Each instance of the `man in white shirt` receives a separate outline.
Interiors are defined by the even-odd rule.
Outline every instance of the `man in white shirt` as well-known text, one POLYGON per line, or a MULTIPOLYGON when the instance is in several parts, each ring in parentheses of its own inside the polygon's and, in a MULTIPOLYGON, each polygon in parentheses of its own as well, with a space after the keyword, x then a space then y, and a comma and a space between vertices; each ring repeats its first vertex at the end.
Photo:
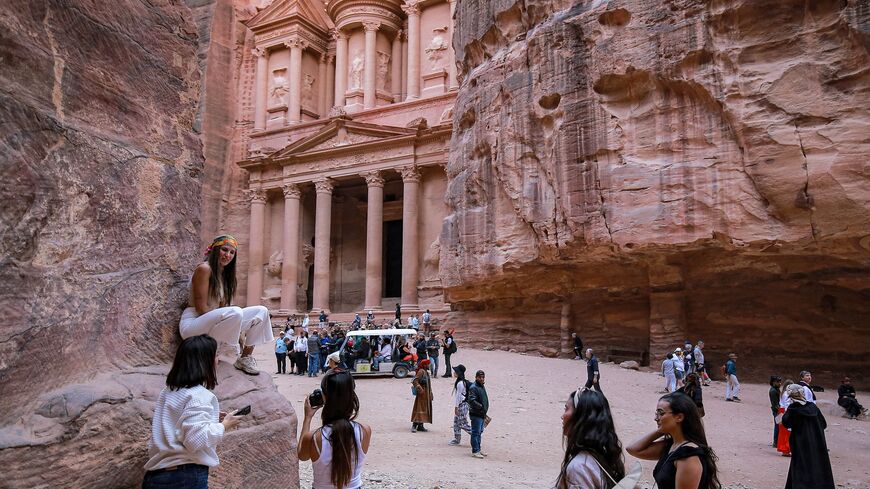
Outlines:
POLYGON ((807 371, 801 371, 800 374, 800 381, 797 383, 802 386, 804 392, 804 396, 807 401, 811 403, 816 403, 816 397, 810 386, 812 381, 812 377, 811 372, 807 371))
POLYGON ((301 330, 294 341, 294 354, 296 359, 297 369, 296 375, 303 375, 307 370, 307 360, 308 342, 301 330))
POLYGON ((377 371, 379 364, 383 361, 387 362, 391 361, 392 353, 392 346, 389 339, 386 339, 373 359, 373 370, 377 371))

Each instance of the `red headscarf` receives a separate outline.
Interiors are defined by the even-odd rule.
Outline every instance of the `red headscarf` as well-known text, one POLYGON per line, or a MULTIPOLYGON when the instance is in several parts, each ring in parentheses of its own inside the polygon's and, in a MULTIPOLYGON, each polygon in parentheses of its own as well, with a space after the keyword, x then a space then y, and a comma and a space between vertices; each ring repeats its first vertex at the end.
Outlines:
POLYGON ((431 362, 428 358, 420 361, 417 366, 417 370, 418 372, 422 369, 427 369, 428 371, 428 368, 431 362))

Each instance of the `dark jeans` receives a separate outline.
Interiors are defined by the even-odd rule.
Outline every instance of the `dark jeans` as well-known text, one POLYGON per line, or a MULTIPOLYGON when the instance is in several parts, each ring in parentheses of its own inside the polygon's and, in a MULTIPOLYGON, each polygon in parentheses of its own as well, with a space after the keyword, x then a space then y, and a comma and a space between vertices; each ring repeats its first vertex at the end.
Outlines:
POLYGON ((863 410, 863 406, 858 403, 856 399, 848 397, 842 397, 838 400, 838 404, 845 409, 850 416, 859 416, 863 410))
POLYGON ((481 447, 482 435, 484 428, 484 422, 485 418, 481 417, 472 416, 470 417, 471 423, 471 441, 472 453, 477 453, 481 451, 481 447))
POLYGON ((162 469, 146 472, 142 484, 142 489, 208 489, 208 481, 209 469, 207 466, 194 464, 184 464, 166 469, 162 469))
POLYGON ((775 447, 777 446, 778 436, 779 426, 776 422, 776 417, 778 413, 778 410, 774 408, 771 408, 774 420, 773 441, 773 446, 775 447))
POLYGON ((277 353, 276 351, 277 367, 278 373, 286 373, 286 353, 277 353))
POLYGON ((603 394, 603 392, 600 386, 600 378, 598 382, 593 383, 593 379, 588 379, 585 385, 586 389, 591 389, 593 388, 599 392, 599 393, 603 394))
POLYGON ((296 374, 301 375, 305 373, 307 369, 307 361, 306 354, 303 350, 302 352, 295 352, 297 370, 296 374))
POLYGON ((451 357, 452 353, 444 353, 446 368, 444 375, 446 377, 452 377, 451 357))

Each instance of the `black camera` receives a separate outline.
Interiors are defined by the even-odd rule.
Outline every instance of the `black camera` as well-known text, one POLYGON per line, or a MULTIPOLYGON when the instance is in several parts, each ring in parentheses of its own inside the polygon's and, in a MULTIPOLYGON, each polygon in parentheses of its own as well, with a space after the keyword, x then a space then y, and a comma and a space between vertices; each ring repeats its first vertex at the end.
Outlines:
POLYGON ((315 389, 309 396, 309 402, 310 406, 315 407, 323 406, 324 402, 323 395, 321 389, 315 389))

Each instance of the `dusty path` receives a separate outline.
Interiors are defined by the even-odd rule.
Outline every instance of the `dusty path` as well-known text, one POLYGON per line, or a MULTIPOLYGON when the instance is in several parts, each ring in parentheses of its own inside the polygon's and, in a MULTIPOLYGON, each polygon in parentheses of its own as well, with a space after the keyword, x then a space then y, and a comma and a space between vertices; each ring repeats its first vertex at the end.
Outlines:
MULTIPOLYGON (((486 371, 493 422, 483 436, 483 449, 490 456, 482 461, 470 457, 469 439, 464 434, 461 447, 447 445, 452 436, 451 378, 435 380, 434 422, 427 433, 411 433, 410 413, 413 400, 410 394, 410 379, 370 378, 356 381, 361 404, 360 420, 370 424, 375 434, 363 471, 367 487, 404 488, 552 488, 563 456, 560 434, 560 418, 567 395, 585 380, 585 362, 545 358, 504 352, 462 349, 453 357, 453 365, 464 363, 471 374, 480 367, 486 371)), ((769 446, 772 440, 772 418, 768 409, 767 385, 742 384, 741 404, 724 402, 724 385, 717 381, 704 390, 708 439, 718 455, 722 481, 731 488, 768 489, 783 488, 789 461, 769 446)), ((653 412, 664 380, 654 373, 630 371, 606 363, 602 367, 602 386, 613 408, 617 430, 624 445, 655 427, 653 412)), ((836 482, 844 488, 870 489, 870 421, 855 421, 827 414, 828 428, 826 433, 836 482)), ((264 347, 255 354, 264 372, 272 375, 280 392, 293 402, 301 421, 303 399, 321 380, 303 376, 275 375, 275 357, 264 347)), ((310 487, 310 461, 301 463, 302 487, 310 487)), ((653 463, 644 462, 644 479, 650 481, 653 463)), ((870 404, 870 393, 860 391, 858 398, 865 406, 870 404)), ((822 400, 835 400, 836 390, 819 394, 822 400)))

